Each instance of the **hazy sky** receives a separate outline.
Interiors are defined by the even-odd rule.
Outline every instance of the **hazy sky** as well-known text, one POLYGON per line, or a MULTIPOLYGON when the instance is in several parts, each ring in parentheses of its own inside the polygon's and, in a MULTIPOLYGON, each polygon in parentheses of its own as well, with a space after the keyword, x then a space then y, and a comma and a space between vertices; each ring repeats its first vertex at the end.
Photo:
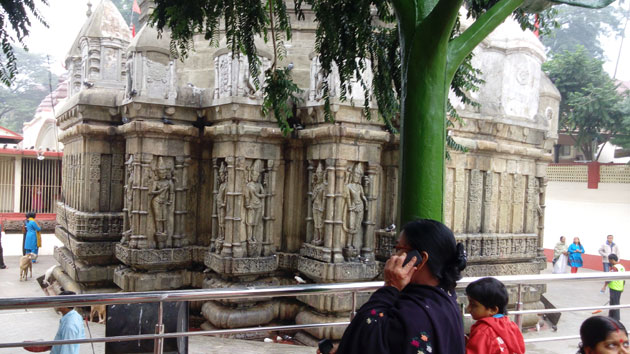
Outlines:
MULTIPOLYGON (((46 28, 38 23, 33 26, 31 34, 26 42, 31 51, 51 55, 51 61, 57 60, 52 69, 58 73, 63 71, 62 64, 69 49, 82 25, 86 21, 87 0, 49 0, 50 7, 39 6, 50 28, 46 28)), ((627 27, 625 40, 617 74, 617 78, 624 81, 630 80, 630 26, 627 27)), ((604 67, 612 75, 614 70, 615 62, 619 48, 620 39, 609 38, 604 44, 605 54, 608 59, 604 67)), ((93 8, 101 0, 92 0, 93 8)))

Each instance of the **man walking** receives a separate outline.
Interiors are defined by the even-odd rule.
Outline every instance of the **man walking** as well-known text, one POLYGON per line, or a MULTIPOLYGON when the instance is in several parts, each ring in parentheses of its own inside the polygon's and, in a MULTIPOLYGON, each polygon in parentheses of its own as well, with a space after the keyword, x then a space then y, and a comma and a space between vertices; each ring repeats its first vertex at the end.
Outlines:
MULTIPOLYGON (((617 280, 608 282, 608 286, 610 290, 610 305, 620 305, 620 296, 624 289, 625 281, 623 280, 617 280)), ((609 263, 611 264, 610 271, 615 272, 625 272, 625 268, 620 264, 617 256, 613 253, 608 256, 609 263)), ((620 319, 620 309, 610 309, 609 312, 609 317, 613 318, 619 321, 620 319)))
MULTIPOLYGON (((54 309, 62 315, 57 333, 54 339, 55 340, 85 339, 85 334, 83 320, 80 314, 75 311, 73 307, 60 307, 54 309)), ((50 346, 46 349, 51 351, 51 354, 79 354, 79 344, 67 344, 63 345, 50 346)), ((76 293, 69 291, 63 291, 58 295, 76 295, 76 293)))
MULTIPOLYGON (((598 252, 602 256, 603 268, 603 272, 608 272, 611 266, 607 257, 611 254, 615 254, 618 258, 620 255, 619 250, 617 245, 613 241, 613 235, 608 235, 605 243, 599 248, 598 252)), ((600 291, 603 294, 606 288, 607 282, 606 282, 600 291)))

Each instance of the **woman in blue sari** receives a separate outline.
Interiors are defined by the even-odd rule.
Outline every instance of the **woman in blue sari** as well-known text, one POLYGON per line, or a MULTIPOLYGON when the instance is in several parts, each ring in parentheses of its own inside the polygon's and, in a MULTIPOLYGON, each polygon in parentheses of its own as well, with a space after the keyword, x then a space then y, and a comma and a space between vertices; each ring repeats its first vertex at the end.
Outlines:
POLYGON ((578 269, 583 266, 582 254, 585 252, 583 246, 582 246, 578 237, 574 237, 573 244, 571 244, 568 249, 569 259, 569 265, 571 268, 571 273, 577 273, 578 269))

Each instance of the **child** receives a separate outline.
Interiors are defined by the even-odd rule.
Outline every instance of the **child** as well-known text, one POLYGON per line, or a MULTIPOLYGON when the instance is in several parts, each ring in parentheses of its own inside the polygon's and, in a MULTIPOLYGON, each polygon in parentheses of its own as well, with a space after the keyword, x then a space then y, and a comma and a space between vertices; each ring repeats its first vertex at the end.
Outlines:
POLYGON ((466 345, 466 354, 492 354, 496 353, 509 354, 521 354, 526 352, 523 337, 517 325, 506 316, 506 308, 508 301, 508 294, 504 284, 494 278, 486 277, 469 284, 466 289, 466 293, 469 303, 466 309, 477 322, 471 327, 470 337, 466 345))
MULTIPOLYGON (((623 280, 617 280, 608 282, 608 286, 610 290, 610 305, 620 305, 620 296, 624 289, 625 281, 623 280)), ((608 257, 609 262, 611 266, 609 271, 614 272, 625 272, 625 268, 619 262, 617 255, 612 252, 608 257)), ((620 319, 620 313, 619 309, 611 309, 608 316, 619 321, 620 319)))

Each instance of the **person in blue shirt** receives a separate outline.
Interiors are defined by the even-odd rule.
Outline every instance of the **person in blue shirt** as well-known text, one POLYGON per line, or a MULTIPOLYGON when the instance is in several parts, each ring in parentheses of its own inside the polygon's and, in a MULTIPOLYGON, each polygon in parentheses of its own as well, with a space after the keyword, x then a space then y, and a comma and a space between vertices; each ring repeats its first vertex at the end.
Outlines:
POLYGON ((577 273, 578 269, 583 266, 582 253, 583 255, 585 251, 583 246, 582 246, 578 237, 575 237, 573 244, 570 245, 568 249, 569 259, 569 264, 571 268, 571 273, 577 273))
POLYGON ((37 235, 41 230, 40 226, 35 222, 36 212, 30 212, 26 214, 27 219, 26 226, 26 237, 25 244, 24 249, 25 247, 25 253, 33 253, 37 255, 39 246, 38 243, 38 239, 37 235))
MULTIPOLYGON (((58 330, 54 340, 60 340, 83 339, 85 338, 85 331, 82 316, 73 309, 75 308, 67 307, 60 307, 55 309, 58 313, 62 314, 62 316, 58 330)), ((80 344, 66 344, 64 345, 60 345, 50 346, 46 349, 51 351, 51 354, 80 354, 80 344)), ((71 291, 63 291, 58 295, 76 295, 76 293, 71 291)))

